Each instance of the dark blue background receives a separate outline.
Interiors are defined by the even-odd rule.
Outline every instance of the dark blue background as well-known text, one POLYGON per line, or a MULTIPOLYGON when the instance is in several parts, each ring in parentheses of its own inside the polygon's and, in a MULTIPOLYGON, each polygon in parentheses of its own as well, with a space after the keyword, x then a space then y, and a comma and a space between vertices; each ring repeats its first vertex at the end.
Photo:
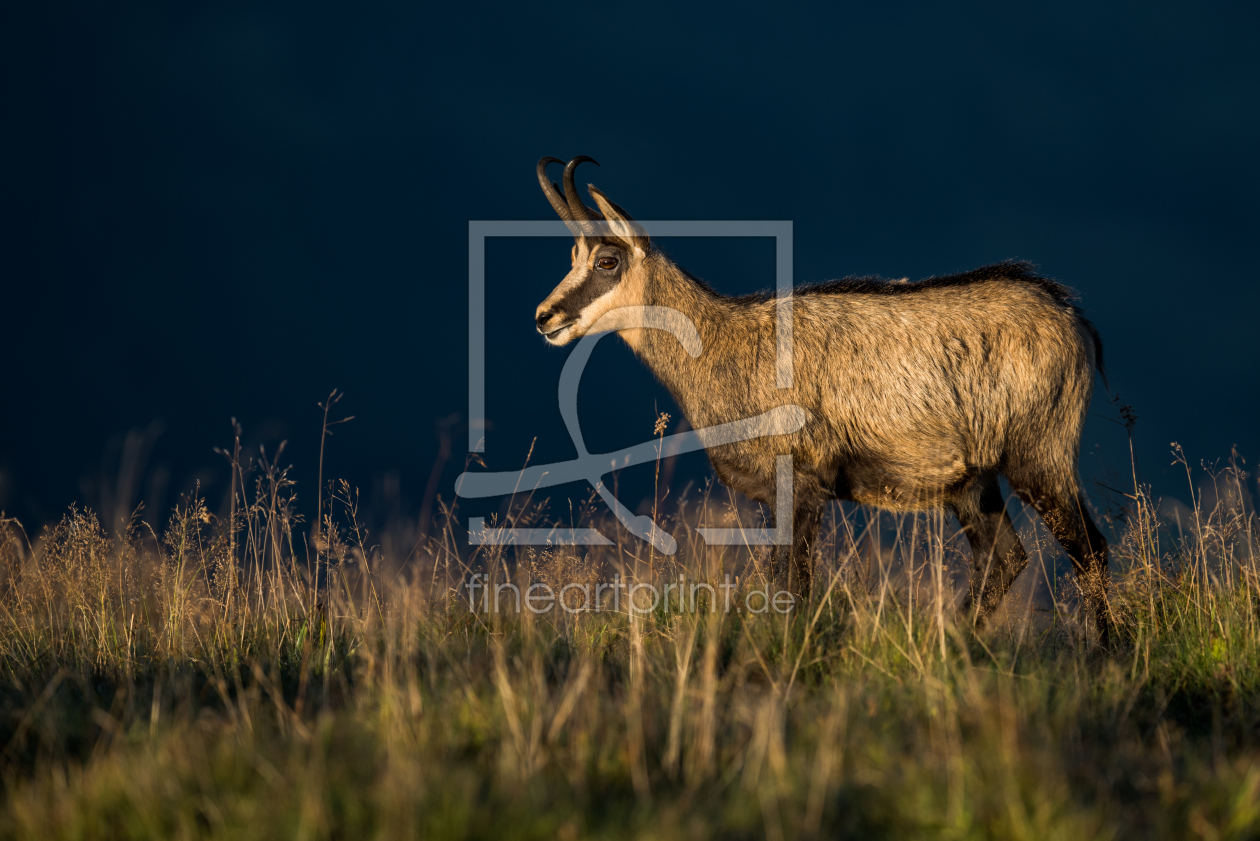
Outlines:
MULTIPOLYGON (((1142 477, 1165 493, 1186 493, 1166 457, 1168 441, 1184 443, 1193 459, 1260 454, 1257 342, 1260 284, 1254 265, 1259 137, 1255 6, 1240 4, 1057 3, 1034 9, 1007 3, 802 7, 720 4, 683 10, 671 4, 489 5, 70 5, 7 2, 0 18, 0 345, 5 379, 0 424, 0 506, 36 525, 73 501, 100 506, 126 460, 144 462, 131 493, 163 511, 198 479, 213 500, 223 497, 225 472, 210 447, 229 444, 229 416, 242 420, 250 447, 284 439, 307 503, 314 494, 320 399, 337 386, 355 420, 332 438, 325 475, 343 476, 397 511, 417 511, 437 448, 434 419, 466 411, 467 220, 554 218, 533 178, 537 157, 593 154, 604 166, 584 173, 640 219, 794 219, 797 282, 868 273, 919 278, 1019 256, 1076 289, 1105 338, 1111 384, 1140 415, 1136 433, 1142 477), (161 435, 125 456, 123 435, 161 419, 161 435)), ((572 453, 554 404, 555 378, 566 352, 546 347, 532 329, 533 309, 567 270, 567 242, 494 240, 488 250, 490 467, 517 466, 537 436, 536 460, 572 453)), ((650 436, 655 406, 677 412, 624 348, 605 342, 584 378, 583 417, 594 450, 650 436)), ((681 263, 728 293, 774 283, 769 240, 668 242, 681 263)), ((1085 476, 1116 485, 1128 474, 1128 448, 1114 408, 1099 396, 1086 440, 1085 476)), ((455 428, 455 455, 439 487, 448 497, 466 436, 455 428)))

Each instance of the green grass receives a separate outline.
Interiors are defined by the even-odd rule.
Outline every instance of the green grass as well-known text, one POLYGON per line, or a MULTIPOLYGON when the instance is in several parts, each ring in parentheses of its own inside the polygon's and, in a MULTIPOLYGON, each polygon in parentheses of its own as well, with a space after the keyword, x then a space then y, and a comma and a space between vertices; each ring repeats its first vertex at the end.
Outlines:
MULTIPOLYGON (((1152 501, 1139 493, 1114 531, 1112 610, 1120 640, 1103 652, 1076 619, 1071 582, 1051 581, 1053 600, 1043 612, 1012 599, 991 629, 975 634, 956 613, 950 572, 968 561, 957 537, 940 517, 885 519, 880 533, 849 509, 835 511, 817 560, 815 600, 793 615, 710 612, 488 613, 470 610, 464 582, 473 570, 522 585, 611 579, 712 581, 737 574, 741 594, 762 581, 757 553, 705 548, 693 526, 748 514, 704 497, 672 502, 668 526, 681 539, 678 556, 663 559, 635 542, 581 553, 457 547, 461 521, 446 511, 437 534, 408 551, 377 547, 359 525, 353 493, 336 485, 318 535, 304 542, 287 478, 272 470, 220 521, 195 500, 177 509, 164 536, 134 526, 111 536, 89 512, 75 511, 33 543, 9 520, 0 545, 0 835, 47 838, 152 837, 818 838, 1244 838, 1260 836, 1260 576, 1256 519, 1243 504, 1243 474, 1222 474, 1238 491, 1171 531, 1154 517, 1152 501)), ((525 499, 508 516, 514 524, 546 517, 546 506, 525 499)), ((1035 556, 1054 549, 1030 532, 1035 556)))

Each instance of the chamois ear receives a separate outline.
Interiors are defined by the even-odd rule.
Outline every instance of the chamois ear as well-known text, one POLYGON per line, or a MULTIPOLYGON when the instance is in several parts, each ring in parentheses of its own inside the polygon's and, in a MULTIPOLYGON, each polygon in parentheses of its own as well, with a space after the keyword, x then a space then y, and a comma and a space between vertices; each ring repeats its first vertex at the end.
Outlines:
POLYGON ((638 249, 647 254, 651 247, 649 237, 645 229, 640 225, 625 211, 609 199, 597 188, 592 184, 588 184, 588 189, 610 227, 613 235, 632 249, 638 249))

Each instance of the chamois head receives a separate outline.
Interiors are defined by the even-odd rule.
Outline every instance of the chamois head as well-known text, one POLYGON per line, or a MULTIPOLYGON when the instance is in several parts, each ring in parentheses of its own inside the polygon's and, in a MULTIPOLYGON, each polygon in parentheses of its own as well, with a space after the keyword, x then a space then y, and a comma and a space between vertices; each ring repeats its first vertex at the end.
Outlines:
POLYGON ((552 206, 574 235, 575 241, 572 251, 572 268, 565 278, 536 309, 537 330, 553 345, 563 345, 582 337, 599 318, 612 309, 641 303, 643 280, 643 262, 652 250, 645 230, 592 184, 588 188, 599 209, 587 207, 578 196, 574 181, 574 170, 583 160, 599 164, 588 156, 577 156, 566 164, 563 175, 564 192, 546 176, 548 163, 565 163, 555 157, 544 157, 537 163, 537 174, 540 185, 552 206))

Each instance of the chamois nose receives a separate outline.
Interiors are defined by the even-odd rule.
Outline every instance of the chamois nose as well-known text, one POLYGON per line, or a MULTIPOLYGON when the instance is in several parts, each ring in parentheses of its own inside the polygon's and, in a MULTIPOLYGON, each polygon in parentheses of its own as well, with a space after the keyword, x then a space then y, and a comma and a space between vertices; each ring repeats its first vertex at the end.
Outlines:
POLYGON ((537 327, 540 332, 546 332, 548 325, 554 318, 556 314, 553 310, 540 310, 536 316, 536 323, 537 327))

